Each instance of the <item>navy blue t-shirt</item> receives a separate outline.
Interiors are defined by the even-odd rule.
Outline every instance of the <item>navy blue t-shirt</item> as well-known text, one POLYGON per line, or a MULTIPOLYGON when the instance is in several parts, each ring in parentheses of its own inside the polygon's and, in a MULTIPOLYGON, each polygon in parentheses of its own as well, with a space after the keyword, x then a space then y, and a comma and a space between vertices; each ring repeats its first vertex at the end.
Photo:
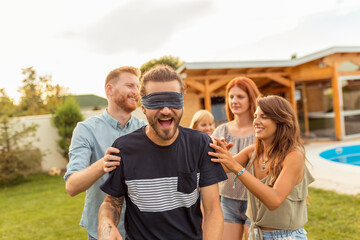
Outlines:
POLYGON ((155 144, 145 135, 145 126, 114 141, 113 147, 120 149, 121 162, 119 166, 112 172, 107 180, 101 187, 104 192, 115 197, 125 196, 126 201, 125 228, 128 240, 153 239, 202 239, 202 215, 200 209, 199 188, 215 184, 228 178, 220 164, 211 162, 208 152, 214 150, 208 146, 212 139, 205 134, 199 131, 179 126, 179 134, 176 140, 169 146, 160 146, 155 144))

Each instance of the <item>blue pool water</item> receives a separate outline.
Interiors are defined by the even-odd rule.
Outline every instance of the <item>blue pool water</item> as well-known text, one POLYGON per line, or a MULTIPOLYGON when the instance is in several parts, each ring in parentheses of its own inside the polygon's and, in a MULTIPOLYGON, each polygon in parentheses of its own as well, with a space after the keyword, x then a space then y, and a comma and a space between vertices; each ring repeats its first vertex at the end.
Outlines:
POLYGON ((338 147, 328 150, 324 151, 320 153, 320 156, 326 159, 331 161, 360 166, 360 145, 355 145, 351 146, 338 147))

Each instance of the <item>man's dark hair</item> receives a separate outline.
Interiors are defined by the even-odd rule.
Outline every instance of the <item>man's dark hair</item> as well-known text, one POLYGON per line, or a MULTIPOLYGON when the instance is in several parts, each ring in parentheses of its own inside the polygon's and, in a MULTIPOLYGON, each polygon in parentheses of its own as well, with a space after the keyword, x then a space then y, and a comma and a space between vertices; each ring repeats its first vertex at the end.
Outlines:
POLYGON ((151 81, 156 82, 166 82, 176 80, 179 82, 180 87, 180 91, 182 94, 184 93, 185 85, 183 80, 178 73, 168 66, 166 65, 156 65, 150 69, 146 72, 145 72, 140 81, 141 81, 140 91, 140 95, 143 96, 147 95, 145 87, 146 83, 151 81))

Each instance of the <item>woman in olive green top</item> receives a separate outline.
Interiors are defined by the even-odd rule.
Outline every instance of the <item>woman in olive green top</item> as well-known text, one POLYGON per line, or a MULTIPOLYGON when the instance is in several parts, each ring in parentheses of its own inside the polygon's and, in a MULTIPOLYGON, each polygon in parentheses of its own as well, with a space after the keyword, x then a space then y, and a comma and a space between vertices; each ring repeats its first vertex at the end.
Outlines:
POLYGON ((221 163, 227 171, 235 173, 237 177, 234 182, 235 187, 237 178, 248 188, 248 208, 246 214, 252 222, 249 232, 251 240, 260 239, 306 239, 306 232, 302 227, 307 221, 306 199, 308 192, 307 186, 314 180, 307 168, 305 162, 305 151, 301 141, 298 123, 291 106, 287 100, 277 96, 268 96, 257 99, 258 106, 254 115, 255 144, 246 148, 236 155, 232 155, 227 149, 232 145, 227 143, 222 139, 215 139, 216 144, 210 144, 217 152, 208 154, 215 157, 212 161, 221 163))

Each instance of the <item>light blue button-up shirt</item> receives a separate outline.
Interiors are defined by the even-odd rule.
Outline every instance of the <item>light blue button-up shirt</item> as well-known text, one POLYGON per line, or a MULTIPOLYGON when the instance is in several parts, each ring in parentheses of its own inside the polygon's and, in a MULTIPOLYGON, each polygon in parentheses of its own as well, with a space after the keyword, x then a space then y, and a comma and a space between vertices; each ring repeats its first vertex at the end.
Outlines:
MULTIPOLYGON (((121 123, 108 114, 106 109, 103 114, 92 117, 82 122, 79 122, 74 130, 69 151, 69 162, 67 166, 67 171, 64 176, 65 182, 72 173, 73 173, 86 168, 103 157, 107 148, 111 147, 114 141, 121 136, 129 133, 147 124, 144 121, 132 116, 123 129, 121 127, 121 123)), ((109 174, 106 174, 96 181, 86 192, 85 204, 81 220, 80 225, 84 227, 91 236, 97 238, 98 218, 98 210, 105 197, 105 193, 100 190, 99 186, 105 181, 109 174)), ((118 228, 124 238, 124 209, 119 223, 118 228)))

